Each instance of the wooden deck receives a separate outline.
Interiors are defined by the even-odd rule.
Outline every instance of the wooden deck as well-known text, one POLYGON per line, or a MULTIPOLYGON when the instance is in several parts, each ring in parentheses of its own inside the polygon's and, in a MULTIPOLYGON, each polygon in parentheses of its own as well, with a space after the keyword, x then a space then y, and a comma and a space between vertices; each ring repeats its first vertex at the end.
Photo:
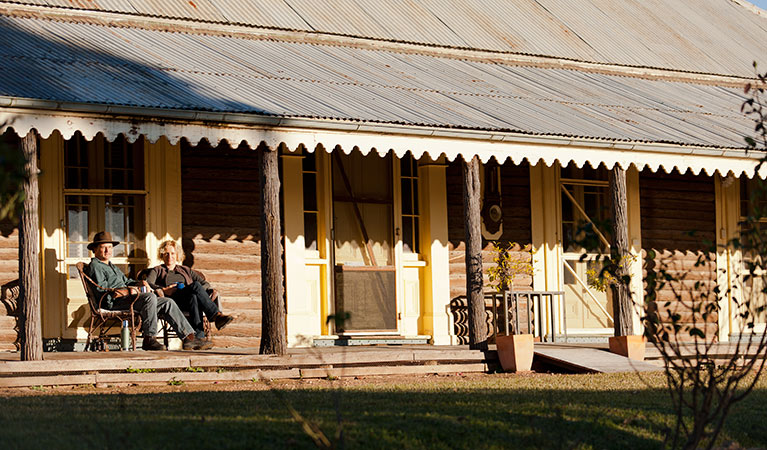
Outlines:
MULTIPOLYGON (((17 352, 0 352, 0 388, 10 387, 93 384, 99 386, 126 384, 165 383, 176 381, 204 383, 266 379, 282 379, 400 375, 445 374, 480 372, 492 372, 500 370, 494 346, 487 352, 471 350, 465 346, 397 345, 376 346, 327 347, 292 349, 284 356, 259 355, 256 348, 220 349, 207 351, 125 352, 58 352, 44 353, 45 361, 21 362, 17 352)), ((535 362, 544 365, 555 365, 573 372, 627 372, 661 370, 659 363, 637 362, 609 353, 603 344, 557 344, 535 343, 535 362)))
MULTIPOLYGON (((11 387, 91 384, 98 385, 183 382, 198 382, 202 383, 267 379, 311 378, 492 372, 500 370, 494 346, 487 352, 471 350, 466 346, 394 345, 377 346, 326 347, 291 349, 286 356, 259 355, 257 349, 251 348, 201 351, 133 352, 59 352, 45 353, 45 361, 20 361, 18 352, 0 352, 0 387, 11 387)), ((648 348, 649 359, 645 362, 635 361, 610 353, 603 344, 561 344, 535 343, 535 361, 539 366, 554 365, 576 373, 656 371, 663 369, 660 359, 648 348)))
POLYGON ((258 349, 231 349, 206 351, 128 352, 74 352, 46 353, 44 361, 21 362, 16 352, 0 352, 0 387, 91 384, 100 385, 138 383, 167 383, 173 380, 189 382, 245 381, 256 379, 318 378, 387 375, 486 372, 494 370, 497 364, 495 352, 472 351, 466 347, 423 346, 343 347, 292 349, 284 356, 257 355, 258 349))
MULTIPOLYGON (((471 350, 466 346, 398 345, 323 347, 292 349, 284 357, 259 355, 256 348, 230 348, 205 351, 125 352, 52 352, 44 354, 45 361, 25 362, 19 361, 19 352, 0 351, 0 388, 46 385, 76 385, 83 384, 104 385, 158 383, 177 381, 202 383, 267 379, 311 378, 494 372, 500 369, 494 345, 486 352, 471 350)), ((659 352, 648 343, 645 362, 632 361, 607 351, 607 344, 591 343, 587 344, 535 343, 535 363, 538 367, 557 366, 569 372, 585 373, 645 372, 662 370, 663 364, 659 352)), ((719 343, 710 355, 715 358, 726 358, 737 349, 731 344, 719 343)), ((689 357, 695 353, 690 348, 689 357)))

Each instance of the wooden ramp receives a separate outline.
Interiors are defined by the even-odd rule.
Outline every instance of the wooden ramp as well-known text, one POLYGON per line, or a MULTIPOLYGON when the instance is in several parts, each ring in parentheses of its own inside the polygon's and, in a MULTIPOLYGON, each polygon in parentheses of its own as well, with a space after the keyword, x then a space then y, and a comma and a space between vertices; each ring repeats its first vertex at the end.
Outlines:
POLYGON ((534 351, 536 360, 561 367, 575 372, 598 373, 643 372, 650 372, 663 370, 663 368, 643 361, 635 361, 599 348, 578 346, 543 344, 536 344, 534 351))

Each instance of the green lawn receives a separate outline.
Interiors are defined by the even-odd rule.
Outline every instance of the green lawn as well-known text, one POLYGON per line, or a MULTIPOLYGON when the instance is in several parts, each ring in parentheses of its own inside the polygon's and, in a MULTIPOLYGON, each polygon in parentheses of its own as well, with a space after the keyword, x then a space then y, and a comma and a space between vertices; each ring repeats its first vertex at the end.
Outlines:
MULTIPOLYGON (((391 382, 381 379, 345 381, 342 391, 332 388, 342 382, 287 382, 274 385, 293 406, 332 435, 336 428, 333 392, 339 393, 347 448, 659 448, 665 428, 673 423, 661 376, 650 377, 650 388, 632 374, 614 375, 503 375, 401 378, 391 382)), ((257 382, 212 386, 165 386, 148 393, 146 388, 100 389, 89 387, 42 389, 0 393, 0 447, 5 448, 310 448, 314 446, 273 393, 257 382)), ((726 437, 748 447, 767 447, 767 383, 761 382, 759 388, 733 411, 726 425, 726 437)))

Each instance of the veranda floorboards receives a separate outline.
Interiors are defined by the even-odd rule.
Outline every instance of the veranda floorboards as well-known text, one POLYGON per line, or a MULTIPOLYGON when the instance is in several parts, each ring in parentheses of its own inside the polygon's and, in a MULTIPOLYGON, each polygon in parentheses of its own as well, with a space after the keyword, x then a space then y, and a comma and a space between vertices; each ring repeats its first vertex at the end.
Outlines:
POLYGON ((206 351, 177 351, 155 352, 134 351, 116 352, 75 352, 45 353, 45 361, 19 361, 16 352, 0 352, 0 387, 12 387, 45 385, 151 383, 238 381, 287 378, 321 378, 332 376, 392 375, 440 373, 486 372, 496 359, 495 352, 484 353, 463 347, 439 347, 424 345, 418 346, 331 347, 300 349, 291 349, 285 356, 259 355, 257 349, 222 349, 206 351))

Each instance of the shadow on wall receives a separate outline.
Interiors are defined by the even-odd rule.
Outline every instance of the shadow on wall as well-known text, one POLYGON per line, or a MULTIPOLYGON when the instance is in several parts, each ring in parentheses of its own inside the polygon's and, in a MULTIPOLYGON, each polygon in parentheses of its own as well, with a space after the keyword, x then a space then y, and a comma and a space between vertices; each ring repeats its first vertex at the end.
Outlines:
POLYGON ((17 228, 16 223, 9 220, 0 221, 0 237, 7 238, 11 237, 11 236, 17 228))
POLYGON ((200 241, 232 241, 243 242, 260 240, 260 226, 261 217, 260 194, 259 149, 253 150, 245 141, 233 148, 225 140, 214 146, 204 139, 194 146, 183 138, 180 144, 181 152, 181 163, 183 247, 187 257, 185 264, 193 263, 193 252, 200 241))
POLYGON ((0 305, 5 308, 4 315, 0 308, 0 315, 13 317, 13 331, 7 336, 14 336, 14 338, 4 339, 0 340, 0 345, 9 345, 17 350, 20 348, 20 343, 18 309, 18 299, 20 291, 19 280, 17 279, 8 282, 0 286, 0 305))
MULTIPOLYGON (((656 292, 657 304, 662 308, 687 310, 691 306, 685 306, 680 300, 692 300, 699 301, 716 297, 714 290, 717 282, 715 256, 707 254, 712 243, 716 243, 716 216, 715 183, 713 177, 705 175, 682 174, 677 171, 667 173, 645 170, 640 173, 640 201, 643 256, 645 272, 665 272, 680 280, 667 284, 656 292), (647 258, 650 251, 654 252, 654 259, 647 258)), ((713 313, 704 329, 708 336, 716 330, 718 315, 713 313)), ((690 315, 681 310, 683 317, 682 322, 687 323, 690 315)))
POLYGON ((0 302, 5 307, 6 315, 13 316, 18 316, 18 308, 19 284, 19 280, 17 279, 4 283, 0 288, 0 302))

